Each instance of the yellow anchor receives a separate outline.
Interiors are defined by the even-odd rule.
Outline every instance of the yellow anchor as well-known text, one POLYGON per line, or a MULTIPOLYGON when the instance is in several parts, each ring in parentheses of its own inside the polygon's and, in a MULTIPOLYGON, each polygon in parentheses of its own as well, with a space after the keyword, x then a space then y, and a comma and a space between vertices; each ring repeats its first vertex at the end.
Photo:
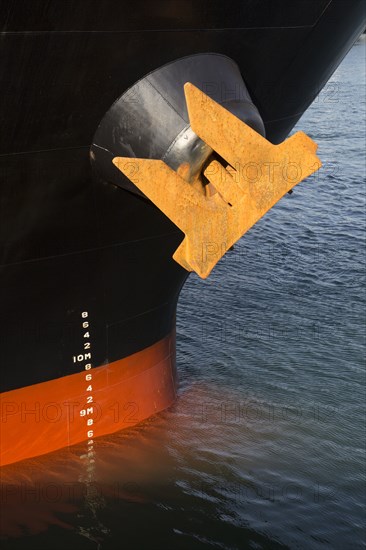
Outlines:
POLYGON ((320 168, 322 164, 316 154, 317 144, 303 132, 298 132, 279 145, 274 145, 189 82, 184 87, 191 129, 226 162, 225 166, 217 159, 211 160, 204 169, 204 175, 210 183, 204 192, 185 180, 161 160, 139 159, 116 157, 113 162, 186 236, 173 255, 174 260, 188 271, 195 271, 201 278, 206 278, 218 261, 232 245, 258 221, 274 204, 297 184, 320 168), (131 164, 135 169, 131 175, 131 164))

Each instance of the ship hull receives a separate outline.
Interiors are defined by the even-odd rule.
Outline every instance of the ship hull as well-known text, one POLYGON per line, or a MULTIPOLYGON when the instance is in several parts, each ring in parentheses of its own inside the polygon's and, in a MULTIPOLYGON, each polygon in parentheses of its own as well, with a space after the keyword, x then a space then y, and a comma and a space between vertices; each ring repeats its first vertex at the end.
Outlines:
MULTIPOLYGON (((82 408, 78 409, 78 420, 70 429, 64 407, 59 423, 40 418, 42 430, 31 414, 22 415, 22 411, 55 403, 54 415, 63 403, 87 401, 89 385, 94 398, 100 397, 102 410, 109 398, 118 400, 121 407, 134 402, 141 412, 138 421, 170 405, 175 397, 174 335, 176 306, 187 272, 171 258, 184 236, 151 202, 93 176, 89 155, 92 138, 100 122, 115 100, 136 81, 154 69, 183 56, 214 51, 236 61, 252 99, 263 119, 267 138, 275 144, 284 139, 330 77, 365 26, 364 2, 353 0, 346 2, 325 1, 233 2, 229 11, 225 2, 186 3, 165 1, 136 3, 133 13, 126 2, 109 1, 85 7, 85 3, 76 1, 68 11, 59 2, 1 3, 2 30, 1 67, 0 209, 1 421, 1 439, 6 442, 0 464, 6 464, 126 427, 122 417, 114 424, 109 413, 98 415, 98 406, 94 406, 92 431, 82 408), (136 377, 136 387, 128 386, 123 373, 138 357, 147 368, 136 377), (117 379, 116 385, 98 387, 102 378, 113 372, 117 379)), ((219 80, 215 84, 218 96, 237 93, 219 80)))
POLYGON ((6 392, 1 394, 2 426, 1 437, 2 465, 8 464, 43 454, 84 441, 89 441, 88 450, 92 447, 94 438, 128 428, 148 418, 154 414, 168 407, 174 402, 176 394, 175 338, 174 332, 146 349, 109 364, 56 379, 6 392), (92 376, 91 380, 86 380, 87 373, 92 376), (92 391, 87 391, 88 385, 92 385, 92 391))

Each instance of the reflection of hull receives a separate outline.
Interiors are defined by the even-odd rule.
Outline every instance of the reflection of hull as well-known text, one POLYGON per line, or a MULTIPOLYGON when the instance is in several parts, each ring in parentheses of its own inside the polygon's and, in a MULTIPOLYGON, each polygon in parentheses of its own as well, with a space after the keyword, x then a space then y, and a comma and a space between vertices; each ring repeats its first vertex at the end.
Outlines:
MULTIPOLYGON (((362 1, 341 2, 313 1, 299 3, 283 0, 275 10, 273 1, 238 2, 230 13, 224 1, 209 2, 184 4, 169 1, 137 2, 132 16, 124 2, 109 0, 86 10, 83 2, 74 1, 72 10, 65 10, 56 2, 40 2, 27 14, 24 7, 12 2, 2 3, 3 17, 1 80, 2 97, 1 106, 2 131, 0 146, 0 269, 2 436, 4 443, 4 463, 39 454, 88 437, 85 418, 77 418, 86 433, 74 436, 64 423, 52 422, 57 406, 35 424, 36 415, 20 413, 52 403, 88 397, 87 388, 72 386, 72 395, 45 394, 49 383, 65 387, 70 379, 84 382, 89 356, 80 361, 76 358, 90 353, 93 372, 93 392, 98 395, 99 376, 113 376, 119 360, 134 361, 137 353, 147 353, 148 367, 158 372, 152 383, 160 397, 156 400, 151 393, 145 402, 145 381, 138 384, 142 394, 120 398, 121 407, 133 401, 142 413, 138 420, 172 403, 175 383, 165 382, 174 362, 165 342, 174 331, 176 302, 187 273, 171 259, 183 236, 149 201, 92 178, 89 157, 90 144, 100 120, 116 98, 143 75, 163 64, 186 55, 211 51, 226 54, 237 62, 251 96, 265 123, 267 138, 274 142, 282 141, 326 82, 365 25, 362 1), (85 341, 82 312, 87 312, 89 334, 85 341), (22 442, 10 452, 15 431, 22 442), (149 353, 163 345, 164 354, 156 356, 149 353)), ((121 428, 124 422, 107 427, 94 411, 96 435, 121 428)))

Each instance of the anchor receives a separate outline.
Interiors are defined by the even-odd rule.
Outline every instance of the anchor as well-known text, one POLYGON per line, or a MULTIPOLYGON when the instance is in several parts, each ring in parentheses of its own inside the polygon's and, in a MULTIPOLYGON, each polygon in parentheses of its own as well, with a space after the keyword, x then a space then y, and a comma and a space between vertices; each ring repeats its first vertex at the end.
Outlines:
POLYGON ((206 278, 223 255, 269 210, 287 193, 321 167, 321 162, 316 154, 317 144, 302 131, 296 133, 278 145, 274 145, 191 83, 187 82, 184 89, 191 129, 214 151, 196 182, 190 183, 184 179, 184 165, 175 171, 162 160, 120 157, 113 157, 114 165, 186 235, 172 258, 188 271, 194 271, 202 278, 206 278), (208 249, 216 252, 207 254, 208 249))

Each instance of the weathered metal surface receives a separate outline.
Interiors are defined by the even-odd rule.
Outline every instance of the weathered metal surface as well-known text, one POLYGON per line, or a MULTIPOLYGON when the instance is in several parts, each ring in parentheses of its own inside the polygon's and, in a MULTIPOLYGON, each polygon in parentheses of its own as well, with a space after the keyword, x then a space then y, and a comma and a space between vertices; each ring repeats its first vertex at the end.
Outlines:
POLYGON ((301 181, 320 168, 321 163, 316 154, 317 146, 304 132, 298 132, 279 145, 274 145, 190 83, 185 83, 185 92, 191 128, 221 159, 212 158, 204 170, 204 175, 210 183, 209 190, 204 193, 186 181, 161 160, 139 159, 116 157, 113 162, 186 236, 172 257, 188 271, 195 271, 201 278, 206 278, 223 254, 274 205, 284 195, 301 181), (222 158, 226 161, 225 166, 220 162, 222 158))

